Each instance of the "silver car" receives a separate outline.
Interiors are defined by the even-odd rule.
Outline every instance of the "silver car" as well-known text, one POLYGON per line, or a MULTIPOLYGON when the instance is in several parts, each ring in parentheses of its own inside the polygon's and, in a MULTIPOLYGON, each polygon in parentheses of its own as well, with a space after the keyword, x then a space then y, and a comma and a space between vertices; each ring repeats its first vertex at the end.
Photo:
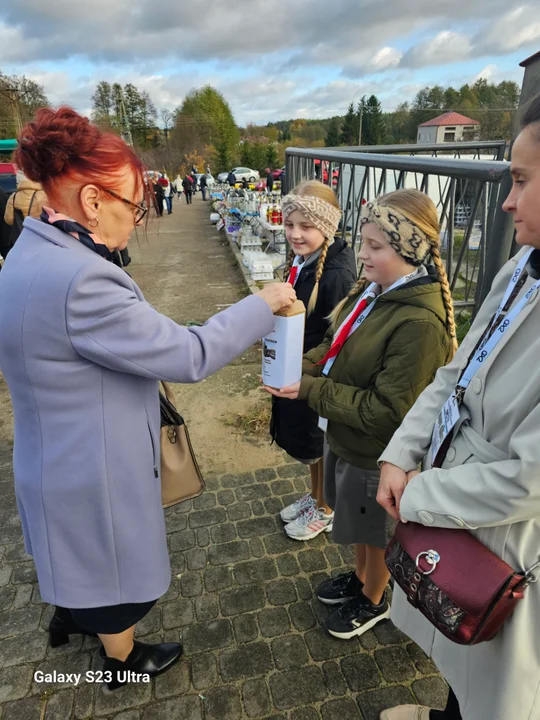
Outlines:
MULTIPOLYGON (((251 182, 256 182, 260 179, 260 175, 258 171, 245 167, 240 166, 233 169, 232 171, 239 182, 245 179, 251 182)), ((226 182, 230 171, 218 174, 217 178, 219 182, 226 182)))

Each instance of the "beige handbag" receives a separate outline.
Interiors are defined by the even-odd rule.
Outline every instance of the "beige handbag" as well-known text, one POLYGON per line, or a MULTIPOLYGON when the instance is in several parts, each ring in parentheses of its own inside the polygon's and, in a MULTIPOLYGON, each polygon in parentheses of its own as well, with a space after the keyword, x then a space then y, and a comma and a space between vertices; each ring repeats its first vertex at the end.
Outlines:
POLYGON ((161 426, 160 437, 162 505, 166 508, 200 495, 205 489, 205 484, 192 447, 187 427, 183 419, 176 409, 174 394, 168 383, 162 381, 163 393, 160 392, 161 426))

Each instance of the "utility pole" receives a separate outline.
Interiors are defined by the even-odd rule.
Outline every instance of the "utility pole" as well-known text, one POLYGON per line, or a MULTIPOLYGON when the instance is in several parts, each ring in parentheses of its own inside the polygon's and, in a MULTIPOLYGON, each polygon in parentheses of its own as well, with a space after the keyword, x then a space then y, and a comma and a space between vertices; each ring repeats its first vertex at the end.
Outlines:
POLYGON ((358 145, 361 146, 362 144, 362 134, 363 112, 363 102, 361 101, 359 108, 359 134, 358 145))

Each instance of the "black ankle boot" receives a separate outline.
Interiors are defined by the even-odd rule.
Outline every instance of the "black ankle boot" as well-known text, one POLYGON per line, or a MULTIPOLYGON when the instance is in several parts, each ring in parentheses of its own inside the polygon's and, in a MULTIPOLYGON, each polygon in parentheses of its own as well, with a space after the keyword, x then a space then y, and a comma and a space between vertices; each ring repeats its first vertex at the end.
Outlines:
POLYGON ((56 606, 54 614, 49 625, 49 642, 51 647, 54 648, 61 646, 69 642, 69 635, 76 634, 86 635, 90 637, 97 637, 97 634, 88 632, 76 624, 73 619, 69 610, 62 607, 56 606))
POLYGON ((104 669, 105 679, 107 671, 112 673, 112 680, 107 683, 109 690, 114 690, 130 682, 143 681, 138 675, 146 675, 153 677, 162 674, 171 668, 180 658, 182 654, 182 646, 178 643, 166 643, 149 645, 135 640, 133 649, 125 661, 107 657, 105 658, 104 669))

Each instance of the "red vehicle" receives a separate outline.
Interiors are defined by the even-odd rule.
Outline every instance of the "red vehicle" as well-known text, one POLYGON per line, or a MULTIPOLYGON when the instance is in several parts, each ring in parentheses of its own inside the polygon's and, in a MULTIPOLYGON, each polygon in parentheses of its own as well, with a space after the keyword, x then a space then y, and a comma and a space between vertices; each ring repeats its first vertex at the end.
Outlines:
POLYGON ((16 181, 16 175, 18 168, 16 164, 9 162, 5 163, 0 163, 0 186, 6 193, 10 194, 16 191, 17 184, 16 181))

